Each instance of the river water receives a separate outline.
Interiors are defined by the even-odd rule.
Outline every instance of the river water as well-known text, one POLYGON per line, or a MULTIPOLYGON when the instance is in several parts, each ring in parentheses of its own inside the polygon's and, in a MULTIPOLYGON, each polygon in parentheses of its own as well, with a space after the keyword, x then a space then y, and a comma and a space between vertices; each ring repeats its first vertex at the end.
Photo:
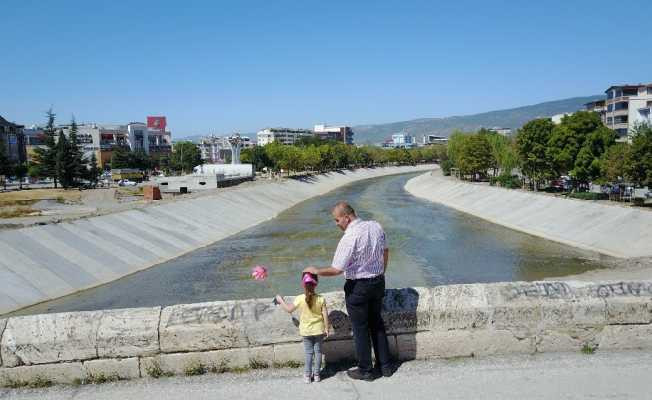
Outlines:
MULTIPOLYGON (((339 200, 348 200, 363 219, 378 220, 385 229, 390 251, 390 260, 387 275, 387 287, 430 286, 446 284, 528 280, 537 280, 547 277, 575 274, 603 267, 597 255, 502 227, 440 205, 415 198, 403 189, 407 180, 417 174, 407 174, 372 179, 351 184, 319 197, 304 202, 282 213, 278 217, 224 240, 151 268, 102 286, 24 309, 16 314, 26 314, 151 306, 258 297, 271 297, 275 292, 290 296, 301 291, 299 280, 301 270, 307 265, 328 266, 341 234, 331 218, 330 209, 339 200), (266 265, 271 273, 265 282, 253 281, 249 274, 252 267, 259 264, 266 265)), ((339 277, 321 279, 318 290, 323 292, 341 290, 344 279, 339 277)))

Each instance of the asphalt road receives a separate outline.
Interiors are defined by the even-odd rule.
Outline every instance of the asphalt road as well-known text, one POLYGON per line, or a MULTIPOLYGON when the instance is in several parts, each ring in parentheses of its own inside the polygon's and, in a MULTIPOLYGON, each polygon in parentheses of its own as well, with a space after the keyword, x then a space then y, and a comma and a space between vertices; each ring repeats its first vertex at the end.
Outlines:
POLYGON ((604 352, 591 355, 562 353, 526 356, 492 357, 488 358, 427 361, 415 361, 402 364, 392 378, 382 378, 372 382, 351 381, 342 371, 318 383, 306 384, 301 381, 301 369, 270 369, 241 374, 206 375, 195 377, 151 378, 98 385, 62 386, 36 390, 0 390, 0 399, 97 399, 193 399, 358 399, 494 399, 498 400, 521 399, 652 399, 652 353, 643 351, 628 352, 604 352))

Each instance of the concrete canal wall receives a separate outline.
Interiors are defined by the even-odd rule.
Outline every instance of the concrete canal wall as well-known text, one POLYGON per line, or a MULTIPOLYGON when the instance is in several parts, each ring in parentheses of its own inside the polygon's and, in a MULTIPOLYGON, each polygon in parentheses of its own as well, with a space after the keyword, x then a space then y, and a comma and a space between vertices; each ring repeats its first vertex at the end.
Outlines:
POLYGON ((418 197, 444 205, 506 227, 558 242, 616 257, 624 258, 652 256, 652 212, 628 207, 623 207, 582 200, 568 199, 522 191, 463 182, 442 176, 440 171, 434 171, 409 180, 405 187, 407 191, 418 197))
MULTIPOLYGON (((270 367, 303 361, 303 348, 297 328, 288 315, 267 298, 147 308, 21 316, 0 320, 0 385, 10 386, 49 381, 58 383, 93 382, 109 379, 126 379, 165 374, 186 374, 234 369, 270 367)), ((387 291, 383 311, 392 352, 397 359, 464 357, 514 353, 526 354, 564 351, 579 352, 582 348, 602 350, 639 349, 652 350, 652 281, 600 283, 560 282, 545 281, 441 286, 429 288, 392 289, 387 291)), ((325 294, 334 333, 324 344, 326 362, 352 358, 354 354, 349 322, 341 291, 325 294)))
POLYGON ((210 244, 270 219, 300 202, 355 181, 387 175, 429 170, 434 166, 392 167, 336 172, 317 176, 305 181, 290 180, 274 183, 263 182, 245 187, 238 187, 197 198, 180 200, 107 215, 54 224, 0 232, 0 315, 34 304, 113 281, 120 278, 210 244))

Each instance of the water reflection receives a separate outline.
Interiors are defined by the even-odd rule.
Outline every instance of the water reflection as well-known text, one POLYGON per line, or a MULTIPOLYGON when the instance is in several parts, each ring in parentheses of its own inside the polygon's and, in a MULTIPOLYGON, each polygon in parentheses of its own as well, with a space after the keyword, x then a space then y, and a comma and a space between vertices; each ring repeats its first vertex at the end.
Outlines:
MULTIPOLYGON (((498 226, 442 206, 417 199, 405 192, 403 186, 412 174, 373 179, 345 187, 315 199, 303 203, 283 213, 278 217, 233 237, 152 268, 103 286, 23 310, 20 314, 163 305, 231 299, 272 296, 276 292, 293 294, 300 290, 299 273, 307 265, 328 266, 341 234, 331 219, 330 210, 336 200, 349 200, 362 218, 378 220, 386 230, 391 257, 387 279, 389 287, 398 287, 481 282, 532 280, 578 273, 601 267, 595 255, 498 226), (259 263, 269 266, 271 273, 267 283, 253 281, 249 275, 251 268, 259 263)), ((320 283, 320 291, 341 290, 343 278, 323 278, 320 283)))

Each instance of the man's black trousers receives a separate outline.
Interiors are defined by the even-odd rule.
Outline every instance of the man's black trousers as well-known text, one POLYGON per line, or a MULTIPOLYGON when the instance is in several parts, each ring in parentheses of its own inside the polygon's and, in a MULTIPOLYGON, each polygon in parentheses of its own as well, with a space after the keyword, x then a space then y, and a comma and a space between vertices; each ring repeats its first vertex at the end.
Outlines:
POLYGON ((371 354, 371 343, 373 346, 377 365, 382 368, 390 368, 390 353, 384 323, 381 316, 382 305, 385 292, 385 283, 384 274, 374 278, 353 280, 347 280, 344 287, 347 311, 351 320, 358 363, 361 373, 371 373, 373 368, 371 354))

